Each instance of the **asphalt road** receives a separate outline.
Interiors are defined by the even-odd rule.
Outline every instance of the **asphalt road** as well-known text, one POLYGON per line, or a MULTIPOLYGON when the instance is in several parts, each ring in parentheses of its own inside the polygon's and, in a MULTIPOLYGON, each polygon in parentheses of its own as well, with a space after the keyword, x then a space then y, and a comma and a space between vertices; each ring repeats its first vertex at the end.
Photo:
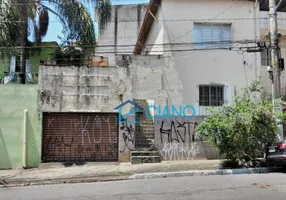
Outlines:
POLYGON ((123 181, 97 183, 79 184, 40 186, 35 186, 15 188, 0 189, 0 200, 86 200, 136 200, 243 200, 282 200, 286 199, 286 174, 278 173, 274 174, 246 175, 234 175, 195 177, 167 178, 158 179, 123 181))

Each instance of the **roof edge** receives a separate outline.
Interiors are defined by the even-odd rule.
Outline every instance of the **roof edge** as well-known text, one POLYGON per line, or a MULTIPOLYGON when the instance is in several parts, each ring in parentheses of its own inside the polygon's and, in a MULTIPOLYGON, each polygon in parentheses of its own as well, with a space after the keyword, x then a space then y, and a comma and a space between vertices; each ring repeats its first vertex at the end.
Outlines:
POLYGON ((161 0, 150 0, 150 2, 146 11, 145 18, 144 18, 142 26, 141 26, 138 38, 136 44, 133 54, 136 55, 140 55, 144 47, 148 37, 150 31, 154 21, 154 18, 157 14, 158 9, 161 4, 161 0))

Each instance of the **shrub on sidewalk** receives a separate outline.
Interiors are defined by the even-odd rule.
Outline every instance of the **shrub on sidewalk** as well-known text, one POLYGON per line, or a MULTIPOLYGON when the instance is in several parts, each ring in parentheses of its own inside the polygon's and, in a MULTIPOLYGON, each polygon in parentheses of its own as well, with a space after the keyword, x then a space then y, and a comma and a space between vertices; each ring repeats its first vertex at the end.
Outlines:
MULTIPOLYGON (((256 158, 263 156, 267 147, 270 143, 274 142, 277 137, 278 130, 277 123, 273 114, 273 104, 269 96, 261 89, 258 81, 254 81, 250 87, 242 89, 240 95, 235 89, 234 102, 231 106, 223 106, 220 108, 210 109, 210 115, 201 123, 197 126, 196 130, 201 137, 209 139, 212 144, 219 152, 222 155, 227 159, 228 163, 234 163, 241 162, 245 163, 250 161, 255 165, 256 158)), ((279 118, 283 117, 283 113, 277 111, 276 114, 279 118)), ((283 102, 277 100, 275 105, 281 104, 283 102)))

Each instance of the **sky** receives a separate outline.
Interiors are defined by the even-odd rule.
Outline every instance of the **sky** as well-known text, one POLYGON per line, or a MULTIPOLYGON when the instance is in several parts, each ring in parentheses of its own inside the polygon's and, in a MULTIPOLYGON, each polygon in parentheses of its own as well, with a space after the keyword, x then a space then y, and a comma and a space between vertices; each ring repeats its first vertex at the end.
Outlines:
MULTIPOLYGON (((49 13, 50 17, 50 23, 49 28, 47 34, 43 39, 43 41, 57 41, 59 44, 60 42, 60 38, 59 40, 58 36, 63 36, 62 32, 63 30, 62 24, 59 21, 58 17, 55 15, 51 13, 49 13)), ((148 0, 112 0, 112 4, 115 5, 133 4, 140 3, 147 3, 150 1, 148 0)), ((93 20, 95 20, 94 17, 95 16, 94 12, 94 8, 93 6, 89 6, 86 4, 93 20)), ((95 22, 95 27, 97 32, 97 26, 95 22)))

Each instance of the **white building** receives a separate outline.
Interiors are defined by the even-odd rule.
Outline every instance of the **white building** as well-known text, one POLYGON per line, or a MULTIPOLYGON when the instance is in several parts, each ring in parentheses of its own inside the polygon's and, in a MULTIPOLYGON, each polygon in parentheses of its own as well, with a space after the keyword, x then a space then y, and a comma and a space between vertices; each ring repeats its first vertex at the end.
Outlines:
MULTIPOLYGON (((224 0, 151 0, 143 22, 139 21, 137 16, 142 16, 142 11, 147 9, 138 9, 134 12, 136 6, 121 6, 119 9, 115 6, 114 10, 121 9, 122 15, 116 15, 127 22, 111 23, 105 33, 98 38, 99 45, 115 45, 109 55, 115 54, 156 55, 160 55, 160 58, 167 58, 171 69, 166 68, 162 70, 162 77, 156 77, 162 81, 158 89, 165 84, 165 89, 167 93, 168 102, 174 105, 194 105, 196 109, 196 115, 203 116, 207 114, 206 108, 213 106, 218 106, 222 102, 229 104, 232 102, 232 98, 234 87, 239 89, 248 85, 254 80, 259 78, 261 73, 261 57, 259 52, 255 53, 246 53, 247 48, 257 47, 256 43, 260 38, 261 15, 259 2, 244 0, 238 1, 224 0), (136 28, 138 23, 142 24, 139 33, 136 28), (134 42, 134 34, 138 37, 137 42, 134 42), (115 39, 107 40, 113 35, 115 39), (136 43, 136 47, 129 45, 136 43), (112 30, 117 30, 117 34, 112 30), (126 9, 124 13, 122 9, 126 9)), ((150 88, 156 101, 156 95, 154 91, 155 86, 150 73, 144 81, 138 80, 146 88, 150 88)), ((102 47, 97 49, 98 53, 107 53, 102 47)), ((145 94, 149 92, 145 90, 141 92, 145 94)), ((139 6, 144 8, 147 6, 139 6)), ((141 70, 141 74, 145 72, 141 70)))

